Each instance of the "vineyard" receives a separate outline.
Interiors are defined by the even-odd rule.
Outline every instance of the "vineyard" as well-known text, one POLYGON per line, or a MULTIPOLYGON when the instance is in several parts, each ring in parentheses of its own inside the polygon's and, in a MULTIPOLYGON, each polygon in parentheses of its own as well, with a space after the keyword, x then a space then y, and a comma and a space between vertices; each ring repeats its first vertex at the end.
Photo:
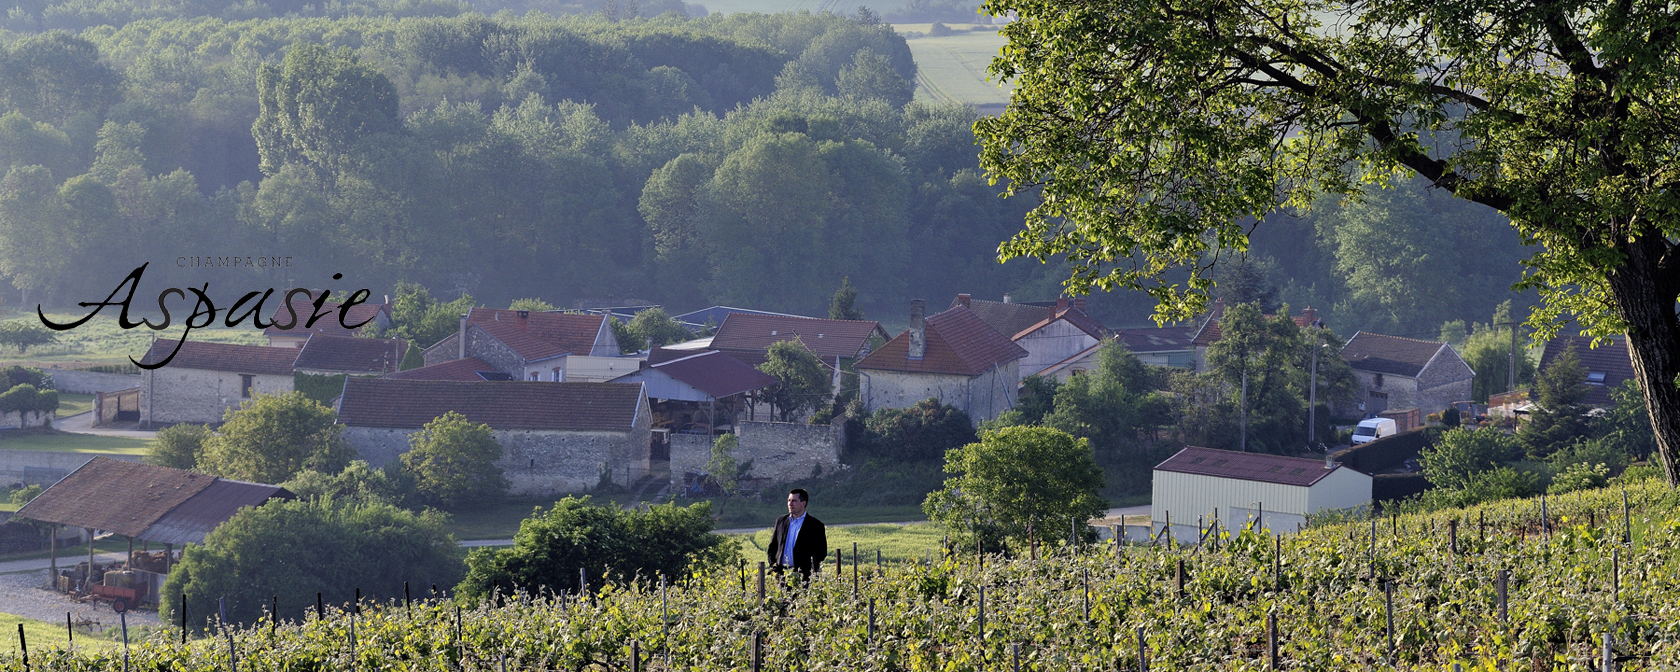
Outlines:
MULTIPOLYGON (((142 670, 907 670, 1137 670, 1144 661, 1148 670, 1356 670, 1605 670, 1606 641, 1614 670, 1680 669, 1680 522, 1675 491, 1655 480, 1627 486, 1427 515, 1352 520, 1280 539, 1245 529, 1196 546, 1039 547, 1036 559, 955 553, 941 560, 877 565, 872 551, 844 549, 845 564, 798 588, 759 574, 757 566, 696 576, 663 587, 658 577, 571 594, 502 596, 477 606, 429 599, 366 601, 358 610, 328 607, 240 628, 213 628, 183 644, 177 631, 156 631, 128 652, 127 669, 142 670)), ((89 652, 39 646, 27 652, 29 670, 124 670, 122 648, 89 652)), ((26 670, 24 658, 10 646, 0 670, 26 670)))

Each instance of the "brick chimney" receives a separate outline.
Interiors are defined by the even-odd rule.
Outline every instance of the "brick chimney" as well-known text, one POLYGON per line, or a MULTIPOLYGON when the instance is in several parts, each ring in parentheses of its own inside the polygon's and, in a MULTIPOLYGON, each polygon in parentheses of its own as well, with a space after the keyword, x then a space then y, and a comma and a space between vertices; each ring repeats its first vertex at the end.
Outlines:
POLYGON ((519 310, 517 312, 519 328, 523 331, 528 331, 528 320, 530 311, 526 310, 519 310))
POLYGON ((1311 327, 1316 326, 1316 311, 1309 305, 1301 313, 1305 326, 1311 327))
POLYGON ((1086 296, 1079 296, 1072 298, 1071 302, 1073 308, 1080 310, 1082 312, 1086 312, 1087 300, 1086 296))
POLYGON ((926 350, 925 315, 925 299, 913 299, 911 305, 908 352, 908 360, 923 360, 926 350))
POLYGON ((459 323, 458 340, 458 355, 457 359, 465 359, 467 356, 467 332, 470 313, 461 315, 459 323))
POLYGON ((965 308, 970 307, 971 295, 966 293, 961 293, 957 295, 958 303, 965 308))
POLYGON ((1057 298, 1056 310, 1058 313, 1069 308, 1069 300, 1066 296, 1057 298))

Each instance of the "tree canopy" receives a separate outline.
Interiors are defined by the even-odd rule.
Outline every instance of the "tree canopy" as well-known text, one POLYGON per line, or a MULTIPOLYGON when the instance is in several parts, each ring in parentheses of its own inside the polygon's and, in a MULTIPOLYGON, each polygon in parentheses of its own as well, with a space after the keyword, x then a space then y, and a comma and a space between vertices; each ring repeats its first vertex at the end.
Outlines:
POLYGON ((976 541, 994 550, 1008 544, 1018 548, 1028 542, 1029 527, 1039 539, 1052 540, 1077 522, 1083 531, 1085 521, 1099 517, 1108 505, 1097 493, 1103 486, 1103 475, 1087 442, 1056 429, 1037 427, 1009 427, 981 433, 980 441, 947 451, 945 470, 950 475, 941 490, 929 494, 922 507, 926 515, 955 534, 955 540, 970 548, 976 541))
POLYGON ((468 503, 490 503, 500 499, 507 491, 508 483, 497 463, 503 455, 503 448, 494 438, 488 425, 472 422, 458 412, 450 411, 429 422, 410 437, 410 450, 400 456, 403 467, 413 481, 416 493, 424 503, 450 509, 468 503))
MULTIPOLYGON (((1364 182, 1394 184, 1415 173, 1440 190, 1504 213, 1526 242, 1539 246, 1519 284, 1546 299, 1529 321, 1545 337, 1571 312, 1597 336, 1626 332, 1671 483, 1680 482, 1680 323, 1675 310, 1680 291, 1680 203, 1671 198, 1677 178, 1670 169, 1680 133, 1674 117, 1679 39, 1669 3, 1651 0, 1530 6, 1493 3, 1316 2, 1288 0, 1236 4, 989 0, 984 11, 1018 18, 1002 31, 1009 40, 990 72, 1017 85, 1004 114, 977 122, 985 168, 1009 193, 1040 186, 1043 195, 1021 232, 1002 246, 1003 257, 1066 258, 1074 265, 1068 289, 1135 287, 1155 296, 1160 318, 1186 318, 1204 302, 1209 259, 1245 248, 1253 221, 1309 207, 1323 196, 1362 197, 1364 182), (1167 278, 1167 271, 1188 267, 1184 281, 1167 278)), ((1416 252, 1389 250, 1375 253, 1404 264, 1416 252)))
POLYGON ((216 433, 205 441, 197 467, 205 472, 232 479, 274 484, 285 482, 305 468, 335 474, 350 462, 353 451, 342 440, 333 410, 295 391, 278 395, 259 394, 226 411, 223 424, 216 433))

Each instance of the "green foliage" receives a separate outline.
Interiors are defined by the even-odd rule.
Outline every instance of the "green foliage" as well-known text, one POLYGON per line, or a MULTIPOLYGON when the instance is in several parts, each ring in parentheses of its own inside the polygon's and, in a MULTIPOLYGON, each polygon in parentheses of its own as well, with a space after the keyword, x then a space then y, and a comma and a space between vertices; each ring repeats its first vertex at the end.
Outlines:
POLYGON ((1541 459, 1587 435, 1590 430, 1587 408, 1583 402, 1586 392, 1586 372, 1573 350, 1567 350, 1555 359, 1536 379, 1533 397, 1534 405, 1518 433, 1518 438, 1530 456, 1541 459))
POLYGON ((460 413, 451 411, 434 419, 410 437, 411 449, 400 456, 402 468, 412 478, 417 496, 425 503, 446 508, 455 508, 469 503, 492 502, 506 494, 508 484, 497 462, 503 457, 503 448, 494 438, 488 425, 470 422, 460 413))
POLYGON ((722 491, 727 495, 734 494, 738 488, 739 465, 733 456, 733 451, 738 445, 738 437, 732 433, 719 436, 714 440, 706 470, 722 491))
POLYGON ((145 458, 145 463, 179 469, 197 469, 205 451, 206 444, 212 435, 207 425, 184 423, 171 426, 158 430, 145 458))
POLYGON ((330 407, 335 399, 341 396, 348 374, 312 374, 301 372, 294 372, 294 390, 301 393, 310 400, 330 407))
POLYGON ((258 395, 225 412, 224 423, 216 434, 206 441, 198 467, 208 473, 233 479, 276 484, 287 481, 305 468, 335 474, 350 462, 353 451, 343 443, 333 410, 305 397, 300 391, 277 395, 258 395))
POLYGON ((1419 457, 1422 473, 1437 487, 1452 489, 1464 489, 1477 475, 1491 470, 1510 459, 1515 446, 1510 436, 1492 426, 1477 429, 1459 428, 1443 432, 1435 444, 1421 449, 1419 457))
MULTIPOLYGON (((452 302, 442 302, 433 298, 425 287, 412 283, 397 283, 392 303, 392 329, 381 336, 408 340, 412 349, 428 347, 459 331, 459 319, 474 307, 474 299, 469 295, 464 295, 452 302)), ((404 362, 408 362, 409 358, 405 353, 404 362)))
POLYGON ((32 412, 40 414, 51 414, 58 408, 58 392, 50 389, 38 390, 34 385, 26 384, 19 384, 0 394, 0 412, 32 412))
POLYGON ((414 497, 415 483, 411 476, 400 469, 378 469, 361 460, 352 460, 341 472, 329 473, 306 469, 281 485, 302 499, 328 499, 345 504, 382 503, 403 507, 414 497))
POLYGON ((647 348, 645 339, 629 327, 627 323, 620 322, 616 317, 608 317, 608 323, 622 354, 633 354, 647 348))
POLYGON ((935 398, 929 398, 905 408, 879 408, 864 420, 864 432, 855 439, 854 449, 864 456, 895 462, 935 462, 944 458, 948 450, 971 443, 976 440, 970 417, 952 405, 942 404, 935 398))
POLYGON ((410 341, 408 347, 399 365, 399 370, 404 371, 424 367, 424 355, 422 350, 418 345, 410 341))
POLYGON ((522 523, 511 549, 478 549, 467 557, 467 574, 456 591, 470 600, 482 600, 496 591, 509 596, 519 589, 532 593, 570 591, 576 594, 580 568, 588 574, 591 589, 599 589, 604 581, 621 584, 633 578, 650 579, 662 575, 674 580, 688 576, 690 572, 720 567, 735 559, 735 546, 726 538, 713 533, 709 502, 680 507, 673 503, 626 511, 615 506, 592 506, 589 498, 566 497, 544 513, 540 509, 522 523))
POLYGON ((537 312, 542 311, 551 311, 556 310, 555 306, 541 299, 535 298, 521 298, 513 301, 509 306, 509 310, 520 310, 537 312))
POLYGON ((982 434, 979 442, 947 451, 945 471, 952 475, 941 490, 930 494, 922 507, 931 520, 941 524, 966 548, 977 542, 994 549, 1010 545, 1018 548, 1028 541, 1029 527, 1042 539, 1050 539, 1072 521, 1086 521, 1100 516, 1109 506, 1097 493, 1103 486, 1103 477, 1088 442, 1056 429, 1033 427, 1012 427, 982 434))
POLYGON ((13 365, 0 372, 4 376, 4 380, 0 380, 0 385, 4 385, 8 389, 20 385, 30 385, 41 390, 51 389, 53 386, 51 377, 39 368, 29 368, 13 365))
POLYGON ((1029 375, 1022 382, 1015 410, 1020 412, 1020 424, 1039 424, 1043 418, 1054 410, 1055 399, 1061 387, 1061 382, 1052 377, 1029 375))
POLYGON ((0 323, 0 345, 16 347, 19 355, 24 355, 29 347, 56 343, 58 339, 53 332, 37 324, 33 324, 28 320, 0 323))
POLYGON ((829 319, 838 320, 864 320, 864 314, 857 306, 858 293, 851 283, 849 276, 843 278, 842 284, 836 291, 831 301, 828 313, 829 319))
POLYGON ((9 498, 9 502, 15 507, 21 507, 29 502, 43 492, 44 488, 39 484, 29 484, 21 488, 11 491, 9 498))
POLYGON ((828 371, 813 353, 804 347, 798 337, 792 340, 777 341, 768 348, 765 362, 758 366, 759 370, 776 378, 779 384, 759 393, 761 399, 769 405, 782 422, 789 422, 805 412, 831 404, 832 388, 828 371))
POLYGON ((1610 390, 1614 404, 1594 420, 1594 431, 1599 441, 1612 444, 1617 452, 1631 459, 1645 459, 1656 451, 1656 440, 1643 396, 1636 381, 1629 380, 1610 390))
MULTIPOLYGON (((1460 355, 1476 373, 1472 386, 1472 398, 1479 403, 1486 402, 1490 395, 1509 391, 1509 373, 1511 369, 1511 331, 1510 327, 1498 328, 1477 324, 1474 332, 1467 339, 1460 355)), ((1520 337, 1516 354, 1517 384, 1519 388, 1534 382, 1535 366, 1520 342, 1520 337)))
POLYGON ((1478 504, 1532 496, 1543 492, 1544 488, 1539 474, 1506 466, 1472 474, 1457 487, 1439 487, 1424 492, 1415 499, 1403 503, 1400 508, 1407 511, 1434 511, 1471 506, 1478 504))
POLYGON ((287 163, 303 163, 332 175, 347 167, 346 163, 376 151, 368 144, 389 142, 403 131, 395 85, 374 67, 361 62, 347 46, 334 51, 322 46, 303 44, 292 47, 281 66, 268 65, 258 71, 258 99, 262 109, 253 128, 264 173, 275 174, 287 163))
POLYGON ((445 517, 435 512, 416 514, 382 503, 340 503, 327 498, 276 502, 242 510, 210 533, 202 545, 190 545, 163 585, 160 597, 163 620, 179 620, 177 609, 183 593, 187 596, 187 612, 195 629, 204 627, 206 616, 217 614, 225 599, 227 620, 233 624, 252 624, 265 615, 271 599, 279 599, 281 614, 299 615, 314 608, 317 591, 328 604, 343 605, 351 601, 357 588, 369 603, 402 598, 404 581, 419 586, 454 583, 461 575, 461 550, 445 528, 445 517))
POLYGON ((1621 448, 1616 441, 1605 438, 1592 439, 1584 438, 1561 448, 1552 453, 1546 460, 1554 472, 1560 473, 1580 464, 1606 466, 1613 474, 1621 472, 1632 459, 1621 448))
POLYGON ((650 308, 638 312, 627 326, 629 332, 639 338, 646 348, 659 347, 693 339, 693 334, 672 318, 662 308, 650 308))
MULTIPOLYGON (((1077 375, 1058 387, 1044 385, 1042 392, 1054 389, 1054 410, 1042 416, 1043 426, 1056 428, 1078 437, 1088 439, 1098 454, 1108 455, 1137 447, 1144 442, 1143 433, 1153 434, 1154 428, 1170 423, 1168 400, 1153 389, 1150 370, 1116 340, 1110 340, 1098 350, 1098 367, 1089 373, 1077 375)), ((1023 417, 1029 415, 1023 401, 1023 417)))
POLYGON ((1548 494, 1555 495, 1572 492, 1603 487, 1607 484, 1610 473, 1610 468, 1604 464, 1575 463, 1556 475, 1547 489, 1548 494))
MULTIPOLYGON (((1252 303, 1228 307, 1220 320, 1221 340, 1209 347, 1206 356, 1209 381, 1200 382, 1178 381, 1181 427, 1190 429, 1188 440, 1204 445, 1235 449, 1241 446, 1241 424, 1244 382, 1247 386, 1247 450, 1289 455, 1305 444, 1308 389, 1315 346, 1317 359, 1318 401, 1323 402, 1349 398, 1356 386, 1350 366, 1338 354, 1342 340, 1327 329, 1297 327, 1284 305, 1275 316, 1263 316, 1252 303)), ((1320 414, 1320 421, 1328 421, 1326 414, 1320 414)))

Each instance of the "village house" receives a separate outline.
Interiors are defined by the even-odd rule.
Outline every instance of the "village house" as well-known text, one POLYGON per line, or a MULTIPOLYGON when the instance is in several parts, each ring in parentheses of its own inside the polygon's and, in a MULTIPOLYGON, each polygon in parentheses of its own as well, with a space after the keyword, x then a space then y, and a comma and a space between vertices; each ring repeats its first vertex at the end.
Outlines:
POLYGON ((408 343, 399 339, 352 338, 312 334, 297 354, 292 367, 295 372, 316 375, 380 375, 397 372, 408 343))
POLYGON ((1626 336, 1617 336, 1596 348, 1591 347, 1592 337, 1560 335, 1546 343, 1539 366, 1539 371, 1544 371, 1566 350, 1573 350, 1586 374, 1586 393, 1583 398, 1583 403, 1594 408, 1607 408, 1615 404, 1610 392, 1626 381, 1636 379, 1626 336))
POLYGON ((861 395, 869 411, 885 408, 906 408, 931 397, 964 411, 976 426, 1015 406, 1020 378, 1020 361, 1029 353, 986 323, 973 311, 960 305, 932 317, 924 317, 925 301, 918 299, 911 302, 910 328, 855 364, 862 378, 861 395))
MULTIPOLYGON (((1028 353, 1019 363, 1022 376, 1036 375, 1052 377, 1065 382, 1069 376, 1095 368, 1097 350, 1107 335, 1107 330, 1096 320, 1084 312, 1085 298, 1060 299, 1050 315, 1036 323, 1012 335, 1012 340, 1028 353)), ((972 301, 967 294, 957 296, 959 302, 972 301)))
MULTIPOLYGON (((875 344, 886 340, 887 334, 878 322, 813 318, 774 314, 729 313, 705 347, 722 352, 754 368, 765 362, 771 345, 784 341, 796 341, 818 358, 829 372, 832 390, 838 394, 845 383, 845 373, 858 360, 868 355, 875 344)), ((691 347, 691 344, 678 344, 678 348, 691 347)))
MULTIPOLYGON (((947 310, 961 306, 971 311, 984 322, 998 332, 1008 337, 1019 333, 1055 316, 1055 303, 1043 302, 1016 302, 1010 293, 1004 293, 1001 302, 975 298, 968 294, 959 294, 949 303, 947 310)), ((1083 311, 1083 298, 1077 304, 1083 311)))
POLYGON ((1423 415, 1439 412, 1454 404, 1470 399, 1472 383, 1475 373, 1450 345, 1445 343, 1357 331, 1342 349, 1342 355, 1355 373, 1360 389, 1350 403, 1360 416, 1371 417, 1390 411, 1416 409, 1423 415))
POLYGON ((343 426, 343 438, 363 459, 378 467, 389 464, 410 448, 410 437, 427 423, 452 410, 472 421, 488 425, 504 452, 499 464, 514 496, 550 496, 587 491, 606 481, 626 488, 650 473, 650 411, 643 384, 511 381, 507 382, 416 380, 388 377, 347 379, 336 423, 343 426))
POLYGON ((340 318, 341 302, 324 301, 320 312, 323 316, 311 326, 306 326, 316 310, 313 302, 320 294, 311 290, 307 295, 300 293, 292 299, 290 312, 284 303, 276 308, 271 318, 272 324, 263 331, 271 347, 302 348, 310 336, 317 334, 345 338, 354 337, 370 327, 383 330, 392 328, 391 307, 387 296, 384 304, 361 303, 352 306, 345 313, 342 325, 340 318), (354 329, 347 329, 343 324, 362 325, 354 329), (290 324, 290 328, 282 329, 276 326, 290 324))
POLYGON ((657 430, 713 435, 719 431, 732 431, 738 414, 747 404, 746 394, 778 384, 777 379, 722 352, 704 351, 650 364, 639 370, 614 379, 613 383, 637 383, 645 385, 654 415, 652 426, 657 430))
POLYGON ((568 371, 571 358, 617 358, 620 354, 619 345, 610 327, 607 316, 553 311, 533 311, 474 308, 461 319, 458 331, 424 350, 424 364, 430 366, 461 359, 476 358, 516 380, 529 381, 564 382, 569 380, 568 371))
MULTIPOLYGON (((293 365, 299 353, 299 349, 188 340, 182 343, 170 363, 160 368, 142 370, 140 389, 140 420, 145 428, 154 428, 180 423, 221 424, 226 411, 259 394, 285 394, 294 389, 293 365)), ((142 366, 156 364, 166 359, 178 344, 175 340, 160 339, 154 342, 141 361, 142 366)))
POLYGON ((1197 351, 1194 342, 1196 329, 1189 327, 1163 327, 1159 328, 1136 328, 1115 330, 1115 338, 1143 363, 1156 366, 1194 370, 1197 366, 1197 351))

